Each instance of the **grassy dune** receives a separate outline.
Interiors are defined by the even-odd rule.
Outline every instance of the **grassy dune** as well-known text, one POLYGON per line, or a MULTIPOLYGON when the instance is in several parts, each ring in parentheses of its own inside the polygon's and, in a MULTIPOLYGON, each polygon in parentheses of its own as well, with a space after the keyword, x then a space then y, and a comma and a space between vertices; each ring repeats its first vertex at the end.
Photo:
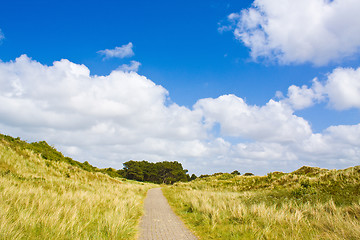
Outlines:
POLYGON ((266 176, 235 176, 228 173, 196 180, 189 183, 180 183, 164 188, 163 190, 170 203, 177 212, 185 221, 191 229, 203 239, 360 239, 360 166, 339 171, 305 167, 289 174, 277 172, 271 173, 266 176))
POLYGON ((7 141, 0 140, 0 239, 135 239, 137 232, 137 225, 142 212, 142 202, 148 189, 154 185, 143 184, 112 178, 102 173, 96 172, 89 172, 62 161, 45 160, 38 154, 26 149, 13 149, 7 141))

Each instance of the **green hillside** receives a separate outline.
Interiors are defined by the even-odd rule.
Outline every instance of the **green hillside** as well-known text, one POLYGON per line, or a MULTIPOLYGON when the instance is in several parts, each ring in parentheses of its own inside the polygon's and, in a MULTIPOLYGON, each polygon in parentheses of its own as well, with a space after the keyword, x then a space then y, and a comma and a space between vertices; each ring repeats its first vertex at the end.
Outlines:
POLYGON ((0 135, 0 239, 136 239, 137 225, 142 212, 142 202, 148 189, 154 185, 134 182, 119 178, 113 178, 87 163, 80 163, 64 156, 45 142, 34 143, 30 144, 8 136, 0 135))
POLYGON ((164 193, 175 210, 196 233, 204 239, 360 239, 360 165, 342 170, 331 170, 308 167, 303 167, 291 173, 274 172, 264 176, 241 176, 233 174, 215 174, 211 176, 200 178, 188 183, 177 183, 164 189, 164 193))

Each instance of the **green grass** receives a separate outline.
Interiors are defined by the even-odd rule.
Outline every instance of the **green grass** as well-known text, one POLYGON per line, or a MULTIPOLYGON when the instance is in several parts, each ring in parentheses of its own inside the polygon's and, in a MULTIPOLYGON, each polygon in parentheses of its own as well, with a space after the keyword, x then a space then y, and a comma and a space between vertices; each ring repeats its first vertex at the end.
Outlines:
POLYGON ((138 222, 143 212, 143 200, 148 189, 155 185, 140 183, 118 178, 113 178, 101 172, 87 171, 80 167, 76 163, 66 160, 60 154, 58 160, 49 157, 53 151, 48 154, 21 146, 22 142, 16 139, 12 142, 2 138, 0 144, 0 239, 136 239, 138 222))
POLYGON ((266 176, 236 176, 229 174, 224 174, 198 179, 189 183, 179 183, 164 188, 164 193, 172 206, 194 232, 203 239, 360 239, 360 166, 342 170, 332 170, 304 167, 292 173, 287 174, 278 172, 271 173, 266 176))

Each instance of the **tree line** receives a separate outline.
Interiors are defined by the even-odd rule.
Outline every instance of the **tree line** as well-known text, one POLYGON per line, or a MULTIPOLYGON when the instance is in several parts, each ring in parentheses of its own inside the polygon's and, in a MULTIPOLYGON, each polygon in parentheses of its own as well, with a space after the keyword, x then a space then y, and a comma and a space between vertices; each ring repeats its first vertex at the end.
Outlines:
POLYGON ((195 179, 196 177, 193 173, 191 177, 188 173, 187 175, 188 170, 182 168, 182 164, 176 161, 169 162, 169 161, 158 162, 154 163, 146 161, 135 161, 131 160, 123 164, 124 168, 121 170, 117 170, 118 174, 127 179, 157 183, 172 184, 179 181, 186 182, 195 179))

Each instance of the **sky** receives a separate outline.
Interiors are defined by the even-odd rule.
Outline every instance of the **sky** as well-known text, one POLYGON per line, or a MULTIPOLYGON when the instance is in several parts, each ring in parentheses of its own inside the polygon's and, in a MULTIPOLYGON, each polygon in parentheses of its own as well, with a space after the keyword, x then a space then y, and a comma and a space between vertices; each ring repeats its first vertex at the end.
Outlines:
POLYGON ((165 161, 179 161, 190 173, 201 174, 238 171, 263 175, 273 171, 291 172, 304 165, 332 169, 360 165, 360 24, 360 2, 356 0, 331 0, 179 1, 118 1, 112 0, 94 1, 14 0, 2 2, 0 10, 0 132, 31 142, 45 140, 60 151, 78 161, 87 161, 98 167, 123 168, 122 163, 130 160, 165 161))

